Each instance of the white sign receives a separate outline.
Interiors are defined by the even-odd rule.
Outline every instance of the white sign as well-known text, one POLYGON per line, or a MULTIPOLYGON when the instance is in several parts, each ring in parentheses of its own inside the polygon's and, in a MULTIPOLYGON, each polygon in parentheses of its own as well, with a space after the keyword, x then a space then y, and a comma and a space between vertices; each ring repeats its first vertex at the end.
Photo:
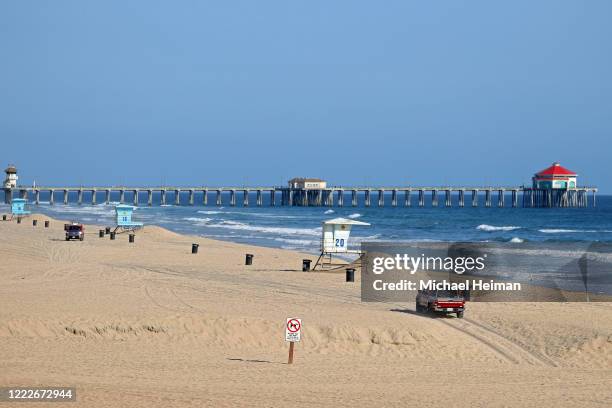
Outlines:
POLYGON ((301 339, 301 330, 302 328, 301 319, 297 318, 286 318, 286 336, 285 340, 292 342, 299 342, 301 339))

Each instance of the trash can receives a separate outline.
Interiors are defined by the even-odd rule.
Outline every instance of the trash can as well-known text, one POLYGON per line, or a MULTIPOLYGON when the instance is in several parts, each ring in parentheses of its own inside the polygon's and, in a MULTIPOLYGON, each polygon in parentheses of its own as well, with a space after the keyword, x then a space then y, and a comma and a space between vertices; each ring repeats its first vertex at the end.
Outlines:
POLYGON ((47 228, 48 228, 50 223, 49 222, 47 219, 44 223, 44 227, 47 228))
POLYGON ((115 238, 116 232, 112 231, 111 233, 110 231, 110 240, 115 240, 115 238))
POLYGON ((245 265, 252 265, 254 255, 252 254, 246 254, 245 265))
POLYGON ((111 232, 111 228, 110 227, 106 227, 105 229, 105 233, 108 234, 112 233, 111 232))
POLYGON ((3 221, 6 221, 7 220, 7 216, 5 215, 2 216, 3 221))
POLYGON ((135 241, 135 234, 129 234, 129 241, 130 243, 134 243, 135 241))
POLYGON ((346 282, 354 282, 354 278, 355 270, 354 268, 347 268, 346 271, 346 282))
POLYGON ((199 244, 195 243, 192 243, 192 248, 191 253, 193 254, 197 254, 198 252, 199 244))
POLYGON ((99 229, 99 237, 102 238, 105 236, 105 231, 101 229, 100 231, 99 229))
POLYGON ((35 226, 37 226, 37 220, 35 219, 32 220, 32 225, 35 226))
POLYGON ((21 217, 17 217, 17 223, 20 224, 21 222, 21 217))
POLYGON ((310 259, 303 259, 302 271, 310 271, 310 267, 311 261, 310 259))

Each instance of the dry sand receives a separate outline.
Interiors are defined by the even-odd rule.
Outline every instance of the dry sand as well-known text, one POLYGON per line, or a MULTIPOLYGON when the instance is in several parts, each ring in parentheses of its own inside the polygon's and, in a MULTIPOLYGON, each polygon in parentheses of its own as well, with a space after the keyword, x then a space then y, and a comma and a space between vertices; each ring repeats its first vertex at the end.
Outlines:
POLYGON ((130 245, 126 234, 113 241, 97 238, 97 227, 88 226, 85 241, 64 242, 62 221, 51 220, 51 229, 43 228, 44 215, 34 215, 40 225, 33 227, 30 219, 0 223, 0 386, 76 386, 79 402, 68 406, 107 407, 230 406, 451 406, 536 406, 541 407, 612 406, 612 303, 469 303, 465 319, 416 316, 413 305, 360 303, 359 283, 347 284, 341 274, 300 272, 303 254, 178 235, 157 227, 146 227, 130 245), (284 320, 288 316, 302 317, 304 328, 303 341, 296 346, 295 365, 286 365, 288 345, 284 342, 284 320), (255 253, 254 266, 244 266, 244 254, 255 253), (191 255, 191 242, 200 242, 200 254, 191 255))

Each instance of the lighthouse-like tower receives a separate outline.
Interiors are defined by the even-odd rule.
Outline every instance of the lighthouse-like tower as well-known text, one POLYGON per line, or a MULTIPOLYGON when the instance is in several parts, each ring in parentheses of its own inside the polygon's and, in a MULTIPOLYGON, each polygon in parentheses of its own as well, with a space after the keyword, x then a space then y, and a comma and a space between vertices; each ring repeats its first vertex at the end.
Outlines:
POLYGON ((5 195, 5 203, 9 204, 12 200, 12 189, 16 188, 18 179, 16 166, 10 164, 5 170, 6 175, 3 186, 5 195))
POLYGON ((17 174, 17 170, 15 166, 14 165, 10 165, 5 169, 6 177, 4 181, 4 188, 7 189, 11 189, 16 187, 18 178, 17 174))

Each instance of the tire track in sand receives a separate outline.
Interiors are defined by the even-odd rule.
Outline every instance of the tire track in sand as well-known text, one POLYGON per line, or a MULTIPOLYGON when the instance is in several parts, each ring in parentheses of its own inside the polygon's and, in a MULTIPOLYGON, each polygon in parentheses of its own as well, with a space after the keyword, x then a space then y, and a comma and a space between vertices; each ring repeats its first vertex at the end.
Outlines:
POLYGON ((483 324, 470 319, 437 319, 435 320, 462 333, 470 337, 483 344, 506 360, 515 364, 519 364, 525 362, 531 365, 536 365, 552 367, 556 367, 559 365, 551 359, 536 351, 529 349, 524 343, 508 337, 483 324))

